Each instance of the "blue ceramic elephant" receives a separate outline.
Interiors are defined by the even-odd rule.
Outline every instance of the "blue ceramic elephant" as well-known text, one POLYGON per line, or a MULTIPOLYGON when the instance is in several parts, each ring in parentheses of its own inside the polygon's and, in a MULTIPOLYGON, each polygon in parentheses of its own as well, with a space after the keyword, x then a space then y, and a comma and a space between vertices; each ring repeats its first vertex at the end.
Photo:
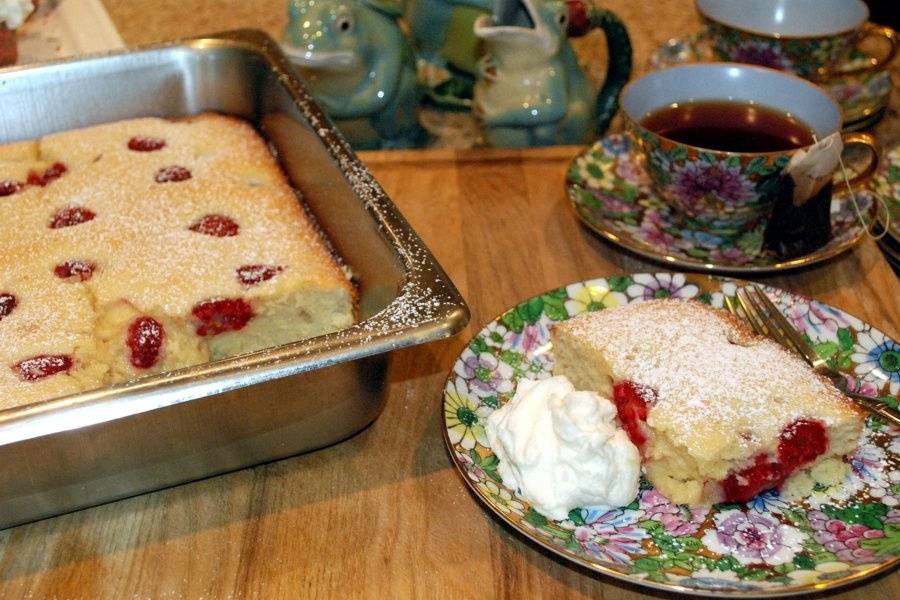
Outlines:
POLYGON ((292 0, 288 3, 289 19, 283 38, 283 48, 304 76, 312 94, 354 148, 359 149, 403 148, 421 145, 424 140, 424 132, 416 118, 421 91, 416 81, 415 59, 408 40, 398 25, 401 8, 384 0, 292 0))

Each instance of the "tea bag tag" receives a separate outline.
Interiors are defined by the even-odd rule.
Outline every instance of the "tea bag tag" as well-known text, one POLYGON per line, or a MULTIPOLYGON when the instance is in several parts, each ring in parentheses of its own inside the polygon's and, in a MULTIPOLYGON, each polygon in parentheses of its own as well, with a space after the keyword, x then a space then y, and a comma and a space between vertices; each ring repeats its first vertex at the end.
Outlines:
POLYGON ((807 148, 798 150, 794 153, 785 169, 785 173, 790 176, 794 183, 793 198, 793 203, 798 206, 812 197, 831 181, 834 173, 840 163, 843 143, 840 133, 836 132, 816 142, 807 148))

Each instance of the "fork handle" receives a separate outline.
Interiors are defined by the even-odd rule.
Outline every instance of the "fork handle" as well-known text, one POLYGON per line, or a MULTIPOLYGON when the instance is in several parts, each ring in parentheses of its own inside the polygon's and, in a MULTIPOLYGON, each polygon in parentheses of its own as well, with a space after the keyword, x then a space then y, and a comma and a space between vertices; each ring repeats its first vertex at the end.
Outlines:
POLYGON ((853 392, 843 392, 849 397, 869 412, 876 414, 888 422, 900 428, 900 413, 896 410, 874 398, 853 392))

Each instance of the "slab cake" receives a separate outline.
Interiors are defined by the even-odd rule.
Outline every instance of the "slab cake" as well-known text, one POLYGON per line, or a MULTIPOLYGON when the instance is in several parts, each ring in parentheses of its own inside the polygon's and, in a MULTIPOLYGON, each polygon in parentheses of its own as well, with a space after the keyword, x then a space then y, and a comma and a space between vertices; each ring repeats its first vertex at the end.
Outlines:
POLYGON ((650 482, 673 502, 698 505, 727 501, 747 501, 761 491, 788 484, 793 476, 809 478, 809 471, 819 465, 843 468, 842 458, 855 450, 862 427, 862 415, 853 402, 809 368, 806 363, 771 340, 753 334, 738 318, 695 301, 666 299, 650 301, 583 314, 554 326, 552 337, 556 373, 567 375, 578 389, 595 390, 615 400, 620 420, 634 443, 641 449, 645 471, 650 482))
POLYGON ((300 340, 350 326, 354 319, 355 291, 296 196, 261 137, 244 121, 212 113, 175 121, 152 118, 130 120, 49 135, 41 139, 0 146, 0 206, 5 216, 0 222, 0 409, 89 389, 124 380, 300 340))

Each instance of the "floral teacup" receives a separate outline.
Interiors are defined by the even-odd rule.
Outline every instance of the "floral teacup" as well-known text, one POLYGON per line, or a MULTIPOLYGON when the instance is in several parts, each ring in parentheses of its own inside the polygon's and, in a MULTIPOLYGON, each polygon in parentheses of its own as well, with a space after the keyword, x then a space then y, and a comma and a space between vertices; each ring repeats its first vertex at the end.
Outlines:
POLYGON ((849 182, 853 185, 867 181, 876 170, 880 151, 874 139, 866 133, 829 137, 841 130, 841 113, 834 100, 818 87, 798 77, 765 68, 735 63, 696 63, 653 72, 630 83, 623 91, 622 104, 627 126, 638 141, 653 186, 660 198, 675 209, 685 227, 725 236, 736 236, 756 228, 768 220, 778 199, 787 198, 797 207, 814 197, 827 207, 830 202, 830 181, 837 164, 841 140, 844 145, 861 144, 870 151, 870 163, 849 182), (722 100, 766 107, 790 115, 810 127, 816 140, 831 140, 835 152, 823 153, 821 143, 799 148, 766 152, 733 152, 695 146, 670 139, 647 129, 640 122, 651 112, 680 103, 722 100), (795 158, 806 157, 804 174, 814 170, 818 179, 810 183, 799 177, 795 158))
POLYGON ((721 60, 753 64, 789 71, 808 79, 821 80, 838 75, 845 76, 852 73, 834 71, 864 37, 879 37, 887 40, 889 51, 883 56, 855 69, 852 74, 883 69, 893 59, 898 47, 897 34, 892 29, 867 22, 869 14, 866 4, 861 0, 757 0, 751 4, 745 0, 696 0, 697 9, 707 24, 716 54, 721 60))

